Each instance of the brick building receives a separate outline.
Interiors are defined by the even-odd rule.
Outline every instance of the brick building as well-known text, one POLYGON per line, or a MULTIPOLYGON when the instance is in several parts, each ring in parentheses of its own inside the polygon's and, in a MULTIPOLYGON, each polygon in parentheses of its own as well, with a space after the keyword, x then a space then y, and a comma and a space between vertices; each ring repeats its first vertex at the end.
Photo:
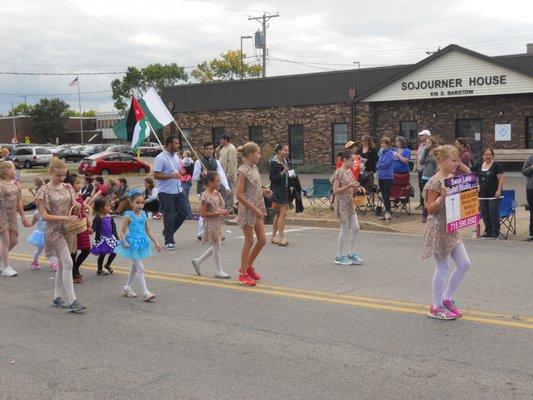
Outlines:
POLYGON ((163 93, 164 102, 172 105, 176 120, 195 148, 208 139, 218 143, 220 136, 227 132, 231 134, 236 144, 252 140, 262 145, 268 156, 277 142, 289 143, 294 164, 309 164, 330 165, 339 150, 348 139, 358 140, 363 134, 369 134, 376 139, 384 135, 406 137, 411 148, 416 145, 418 131, 426 128, 451 143, 455 137, 466 137, 477 154, 483 146, 520 151, 533 148, 533 44, 529 44, 525 54, 489 57, 455 45, 450 45, 416 64, 329 72, 201 84, 182 85, 166 88, 163 93))

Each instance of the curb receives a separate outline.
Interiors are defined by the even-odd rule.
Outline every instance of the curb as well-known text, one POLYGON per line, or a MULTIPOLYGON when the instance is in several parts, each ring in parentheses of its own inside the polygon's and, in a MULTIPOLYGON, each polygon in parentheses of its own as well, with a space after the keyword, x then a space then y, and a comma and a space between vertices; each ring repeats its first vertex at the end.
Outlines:
MULTIPOLYGON (((323 219, 297 218, 286 218, 286 224, 296 226, 314 227, 325 228, 332 228, 339 229, 340 225, 337 220, 323 219)), ((366 231, 391 232, 400 233, 404 232, 402 230, 396 227, 390 226, 385 226, 381 224, 372 222, 360 222, 360 229, 366 231)))

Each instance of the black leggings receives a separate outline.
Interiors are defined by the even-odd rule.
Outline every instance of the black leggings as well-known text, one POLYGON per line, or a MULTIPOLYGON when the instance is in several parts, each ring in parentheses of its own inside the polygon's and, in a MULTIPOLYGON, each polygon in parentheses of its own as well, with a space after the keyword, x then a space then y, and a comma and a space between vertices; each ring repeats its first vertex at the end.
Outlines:
POLYGON ((75 276, 79 275, 79 269, 80 267, 89 255, 91 250, 87 249, 83 249, 85 250, 80 250, 80 254, 75 253, 71 253, 71 255, 73 263, 73 276, 75 276))
POLYGON ((390 199, 391 191, 393 183, 393 179, 379 179, 379 188, 382 194, 385 210, 385 211, 390 213, 391 209, 391 203, 390 199))
MULTIPOLYGON (((106 254, 102 254, 98 257, 97 264, 98 271, 102 271, 104 263, 105 255, 106 254)), ((115 253, 111 253, 108 258, 106 264, 105 262, 106 268, 111 266, 111 264, 115 258, 116 256, 116 254, 115 253)))

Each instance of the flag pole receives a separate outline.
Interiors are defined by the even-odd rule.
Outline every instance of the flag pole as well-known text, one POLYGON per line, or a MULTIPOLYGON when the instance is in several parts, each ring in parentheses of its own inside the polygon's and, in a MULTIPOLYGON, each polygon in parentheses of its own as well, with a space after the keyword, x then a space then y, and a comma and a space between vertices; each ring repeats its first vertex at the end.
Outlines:
POLYGON ((79 105, 80 121, 80 129, 81 143, 83 146, 84 142, 83 125, 82 120, 81 101, 80 88, 80 80, 78 75, 78 85, 77 83, 78 91, 78 101, 79 105))
POLYGON ((204 168, 207 169, 207 168, 204 164, 200 158, 200 157, 194 148, 189 141, 187 137, 183 132, 177 123, 175 119, 173 119, 173 122, 181 134, 181 135, 185 140, 193 152, 196 157, 201 163, 204 168))

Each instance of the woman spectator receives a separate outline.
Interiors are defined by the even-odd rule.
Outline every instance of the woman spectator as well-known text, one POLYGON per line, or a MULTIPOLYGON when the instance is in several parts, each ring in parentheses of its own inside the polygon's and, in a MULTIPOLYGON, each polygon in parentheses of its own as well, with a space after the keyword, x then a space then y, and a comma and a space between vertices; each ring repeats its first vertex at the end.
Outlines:
POLYGON ((91 196, 94 188, 93 183, 93 178, 89 176, 85 176, 85 182, 81 189, 81 194, 84 200, 91 196))
POLYGON ((475 166, 472 171, 477 174, 479 181, 479 191, 480 209, 485 227, 485 231, 482 237, 495 239, 499 239, 500 228, 499 205, 504 182, 504 172, 502 166, 498 163, 494 161, 494 152, 491 147, 486 147, 483 151, 483 162, 475 166))
POLYGON ((157 188, 155 186, 154 180, 151 178, 146 178, 144 181, 144 186, 143 195, 145 200, 144 209, 147 213, 149 212, 153 213, 153 219, 162 219, 161 215, 159 212, 159 205, 157 188))
POLYGON ((397 136, 395 139, 396 150, 394 154, 393 172, 396 174, 405 174, 409 173, 409 164, 411 153, 411 151, 407 148, 407 144, 406 139, 402 136, 397 136))
POLYGON ((371 137, 368 135, 364 135, 362 138, 362 144, 357 151, 357 155, 359 155, 363 162, 365 167, 365 172, 369 172, 376 173, 376 164, 378 160, 378 154, 371 137))
POLYGON ((292 168, 290 161, 288 160, 289 148, 287 144, 277 144, 275 147, 276 154, 269 162, 269 175, 271 183, 270 188, 272 192, 272 208, 278 209, 273 224, 273 230, 271 239, 271 243, 286 247, 289 243, 286 238, 284 233, 286 216, 288 208, 289 200, 288 184, 289 172, 292 168))
POLYGON ((382 196, 385 208, 385 215, 381 219, 388 223, 391 219, 390 213, 391 209, 391 205, 390 196, 392 187, 393 179, 394 152, 390 147, 391 141, 389 137, 384 137, 380 140, 381 152, 376 166, 379 180, 379 186, 382 196))
MULTIPOLYGON (((425 166, 421 172, 421 181, 420 186, 422 193, 425 186, 431 177, 435 175, 438 169, 438 165, 437 160, 434 154, 434 150, 441 144, 438 138, 434 137, 428 137, 426 141, 425 147, 424 151, 422 155, 423 159, 421 163, 425 166)), ((422 219, 422 223, 427 223, 428 212, 427 208, 424 204, 423 208, 422 219)))
POLYGON ((521 171, 524 176, 527 177, 526 189, 526 193, 529 211, 530 215, 529 230, 529 236, 528 241, 533 241, 533 155, 529 155, 526 159, 524 163, 521 171))
POLYGON ((460 137, 455 139, 454 145, 458 150, 460 154, 460 161, 465 165, 470 168, 472 167, 472 152, 470 147, 464 138, 460 137))

